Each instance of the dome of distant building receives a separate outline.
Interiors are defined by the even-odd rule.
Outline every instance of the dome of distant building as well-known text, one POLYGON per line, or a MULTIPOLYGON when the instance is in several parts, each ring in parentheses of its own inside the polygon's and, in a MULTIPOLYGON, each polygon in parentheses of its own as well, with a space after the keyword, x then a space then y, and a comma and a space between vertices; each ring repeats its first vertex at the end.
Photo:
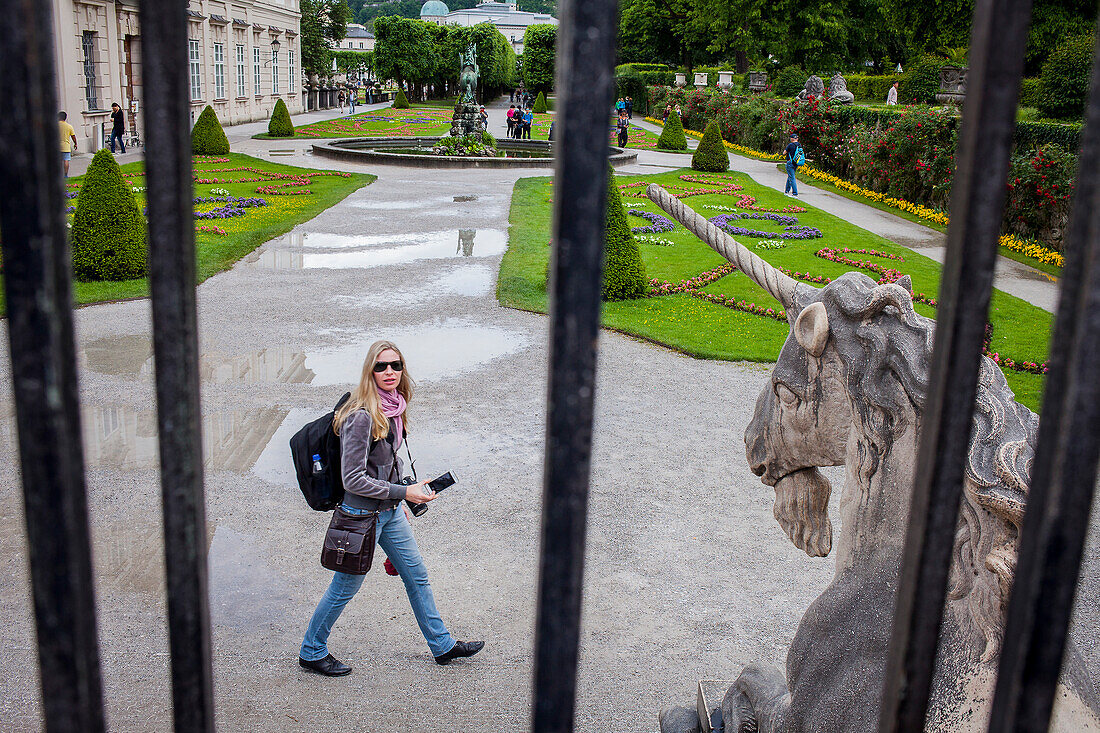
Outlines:
POLYGON ((422 7, 420 14, 420 18, 437 17, 446 16, 450 12, 448 6, 440 0, 428 0, 422 7))

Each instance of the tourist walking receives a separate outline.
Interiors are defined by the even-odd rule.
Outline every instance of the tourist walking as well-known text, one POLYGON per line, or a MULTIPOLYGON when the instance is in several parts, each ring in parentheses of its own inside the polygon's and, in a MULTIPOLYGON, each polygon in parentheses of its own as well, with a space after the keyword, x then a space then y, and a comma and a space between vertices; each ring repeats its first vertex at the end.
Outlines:
POLYGON ((67 179, 69 175, 70 162, 72 154, 77 148, 77 141, 74 128, 67 121, 67 113, 61 110, 58 115, 60 138, 60 147, 63 164, 64 175, 67 179))
POLYGON ((481 106, 479 112, 479 117, 481 124, 481 129, 483 130, 487 129, 488 118, 488 114, 484 106, 481 106))
POLYGON ((672 112, 671 105, 667 105, 663 113, 662 118, 662 124, 666 124, 668 119, 672 112))
POLYGON ((629 119, 632 119, 633 101, 631 97, 626 97, 624 101, 626 111, 629 119))
POLYGON ((516 109, 515 104, 512 104, 506 114, 507 126, 508 134, 506 135, 510 138, 513 137, 515 122, 516 109))
POLYGON ((787 175, 787 179, 784 194, 796 197, 798 196, 796 177, 797 161, 801 153, 801 149, 798 141, 799 139, 797 133, 791 133, 789 143, 785 150, 785 168, 787 175))
POLYGON ((355 108, 358 101, 358 88, 354 85, 349 88, 348 92, 349 106, 349 114, 355 114, 355 108))
POLYGON ((886 106, 897 105, 898 101, 898 96, 899 82, 895 81, 888 91, 886 102, 886 106))
POLYGON ((342 115, 345 111, 345 92, 341 89, 338 94, 338 103, 342 115))
POLYGON ((110 145, 111 153, 115 154, 115 141, 118 140, 122 155, 126 152, 123 139, 124 131, 124 115, 119 104, 116 102, 111 105, 112 132, 110 138, 110 145))
MULTIPOLYGON (((445 664, 454 659, 474 655, 483 648, 484 642, 455 641, 439 615, 424 563, 402 502, 426 503, 437 496, 425 482, 401 484, 401 462, 396 453, 408 432, 407 404, 412 397, 414 385, 399 349, 389 341, 377 341, 369 348, 359 383, 349 399, 337 410, 332 424, 341 442, 341 470, 345 492, 342 503, 334 510, 349 518, 377 513, 375 538, 402 579, 417 623, 437 664, 445 664)), ((348 675, 352 668, 332 657, 326 644, 334 623, 367 576, 337 571, 309 622, 300 651, 299 662, 304 669, 330 676, 348 675)), ((377 620, 370 628, 361 630, 357 645, 377 637, 383 611, 376 612, 377 620)))
POLYGON ((626 147, 628 139, 629 120, 625 109, 620 111, 616 122, 618 146, 621 148, 626 147))
POLYGON ((616 102, 615 106, 616 114, 620 114, 625 113, 625 102, 623 98, 619 98, 616 102))

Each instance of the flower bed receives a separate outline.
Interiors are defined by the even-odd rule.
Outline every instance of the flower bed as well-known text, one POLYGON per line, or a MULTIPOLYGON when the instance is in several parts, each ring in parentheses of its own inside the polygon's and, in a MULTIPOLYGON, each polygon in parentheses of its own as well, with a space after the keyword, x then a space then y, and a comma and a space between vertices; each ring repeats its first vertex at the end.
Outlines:
MULTIPOLYGON (((390 108, 320 122, 295 128, 295 138, 414 137, 440 136, 449 133, 453 111, 449 109, 415 108, 411 109, 395 109, 390 108)), ((265 133, 257 138, 268 138, 265 133)))

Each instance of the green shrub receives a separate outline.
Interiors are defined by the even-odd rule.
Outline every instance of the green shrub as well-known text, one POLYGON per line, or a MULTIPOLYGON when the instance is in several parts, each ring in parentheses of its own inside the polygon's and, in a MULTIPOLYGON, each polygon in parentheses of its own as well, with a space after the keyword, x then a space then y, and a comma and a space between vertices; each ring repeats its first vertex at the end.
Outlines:
POLYGON ((771 87, 778 97, 795 97, 805 86, 806 81, 809 75, 802 69, 798 66, 788 66, 780 70, 776 75, 771 87))
POLYGON ((623 300, 639 298, 647 294, 649 288, 645 274, 645 269, 626 214, 619 189, 615 184, 614 170, 610 168, 608 176, 608 189, 606 210, 605 247, 605 256, 602 300, 623 300))
POLYGON ((899 90, 899 102, 911 104, 935 104, 935 95, 940 89, 940 69, 944 64, 943 59, 932 56, 922 56, 912 63, 904 75, 899 90))
POLYGON ((622 98, 631 97, 633 101, 633 111, 643 115, 646 113, 648 96, 645 82, 640 74, 626 65, 618 67, 615 78, 616 88, 615 98, 622 98))
POLYGON ((547 109, 546 100, 544 94, 540 90, 533 104, 532 109, 533 113, 546 113, 547 109))
POLYGON ((1079 123, 1060 123, 1036 121, 1018 121, 1015 128, 1014 141, 1017 147, 1023 149, 1032 149, 1051 144, 1056 144, 1066 151, 1075 153, 1079 151, 1081 143, 1081 134, 1083 125, 1079 123))
POLYGON ((482 143, 489 147, 496 147, 497 142, 494 136, 486 130, 483 130, 481 133, 482 143))
POLYGON ((1026 78, 1022 80, 1019 100, 1019 106, 1024 107, 1037 108, 1040 106, 1040 102, 1042 91, 1042 80, 1039 78, 1026 78))
POLYGON ((146 245, 146 222, 136 203, 131 186, 124 180, 114 156, 106 149, 101 149, 95 155, 89 167, 77 201, 71 232, 73 268, 77 280, 123 280, 143 277, 146 273, 147 254, 146 245))
POLYGON ((229 142, 212 107, 207 105, 200 115, 192 130, 192 154, 197 155, 224 155, 230 152, 229 142))
POLYGON ((848 90, 854 94, 857 101, 884 103, 890 88, 895 81, 902 82, 904 78, 900 75, 871 75, 853 74, 845 78, 848 90))
POLYGON ((410 106, 403 89, 399 88, 391 108, 398 109, 408 109, 410 106))
POLYGON ((692 157, 691 167, 695 170, 713 172, 722 172, 729 169, 729 159, 716 121, 712 121, 707 125, 704 135, 692 157))
POLYGON ((669 150, 687 150, 687 143, 685 133, 679 115, 674 111, 669 116, 665 124, 657 143, 657 148, 669 150))
POLYGON ((1089 35, 1082 35, 1068 39, 1052 53, 1043 67, 1041 79, 1042 85, 1038 106, 1041 113, 1049 117, 1060 119, 1080 118, 1083 114, 1088 97, 1093 53, 1093 38, 1089 35))
POLYGON ((273 137, 293 137, 295 133, 295 129, 290 116, 286 105, 281 98, 276 101, 269 124, 268 134, 273 137))

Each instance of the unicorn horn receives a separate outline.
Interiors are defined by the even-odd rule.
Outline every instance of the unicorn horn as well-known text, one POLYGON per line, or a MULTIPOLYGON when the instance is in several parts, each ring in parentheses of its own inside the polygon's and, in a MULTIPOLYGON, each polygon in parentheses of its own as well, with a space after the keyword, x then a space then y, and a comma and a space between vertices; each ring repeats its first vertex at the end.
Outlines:
POLYGON ((702 216, 690 209, 681 201, 656 184, 650 184, 646 190, 647 196, 662 209, 733 264, 776 299, 788 310, 795 306, 796 281, 783 273, 749 250, 702 216))

